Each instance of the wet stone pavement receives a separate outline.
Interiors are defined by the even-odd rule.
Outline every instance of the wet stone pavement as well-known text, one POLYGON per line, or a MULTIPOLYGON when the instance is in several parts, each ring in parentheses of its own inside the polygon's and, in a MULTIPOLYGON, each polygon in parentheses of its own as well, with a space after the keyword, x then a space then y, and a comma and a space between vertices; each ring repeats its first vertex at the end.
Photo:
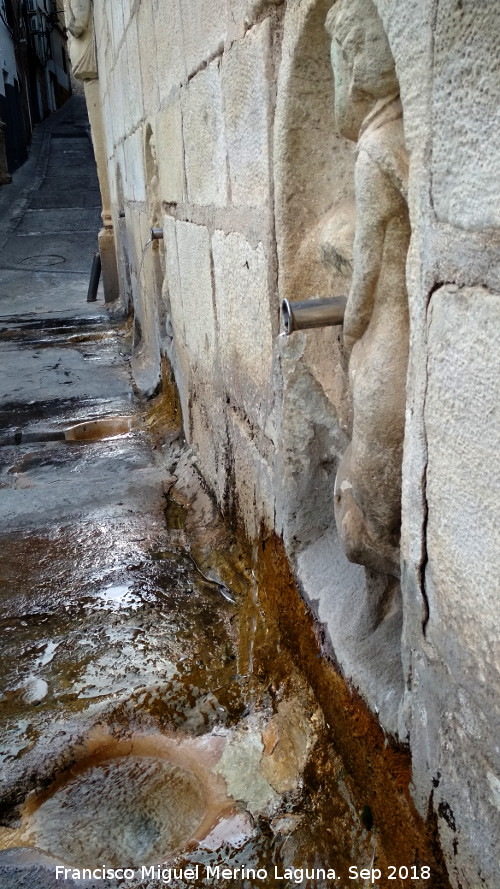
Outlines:
MULTIPOLYGON (((387 741, 337 679, 345 713, 353 711, 354 745, 346 747, 351 771, 346 770, 332 742, 332 734, 309 684, 297 670, 266 605, 273 585, 284 595, 280 577, 270 577, 269 591, 258 584, 260 555, 221 521, 183 438, 177 399, 166 367, 161 394, 148 401, 137 399, 130 376, 131 326, 106 310, 101 292, 96 303, 85 302, 99 222, 98 190, 81 97, 76 97, 38 130, 31 158, 0 193, 0 617, 2 640, 0 667, 0 889, 49 889, 66 886, 198 889, 202 887, 307 887, 383 885, 348 878, 349 867, 390 861, 393 833, 399 831, 416 864, 420 860, 405 825, 412 817, 403 792, 383 837, 366 802, 375 797, 364 781, 352 783, 353 768, 378 781, 376 793, 383 809, 387 782, 369 746, 372 736, 383 764, 387 741)), ((425 883, 431 889, 447 885, 439 880, 425 883)))
POLYGON ((354 854, 367 864, 372 856, 373 836, 362 823, 342 779, 341 767, 326 738, 323 716, 306 682, 298 675, 271 624, 262 614, 251 556, 221 522, 184 443, 175 398, 166 374, 163 394, 145 404, 136 399, 130 377, 128 325, 107 314, 101 293, 96 304, 85 300, 99 222, 99 197, 82 100, 77 96, 38 131, 30 161, 0 195, 0 538, 0 619, 3 642, 0 695, 0 887, 113 886, 157 887, 170 875, 172 886, 328 885, 323 879, 284 875, 291 866, 330 867, 354 854), (83 878, 83 868, 133 868, 133 879, 83 878), (331 845, 332 818, 340 824, 345 848, 331 845), (335 779, 335 796, 318 779, 319 765, 335 779), (233 868, 231 880, 223 876, 223 867, 233 868), (63 881, 56 866, 69 868, 63 881), (257 879, 247 869, 262 868, 257 879))

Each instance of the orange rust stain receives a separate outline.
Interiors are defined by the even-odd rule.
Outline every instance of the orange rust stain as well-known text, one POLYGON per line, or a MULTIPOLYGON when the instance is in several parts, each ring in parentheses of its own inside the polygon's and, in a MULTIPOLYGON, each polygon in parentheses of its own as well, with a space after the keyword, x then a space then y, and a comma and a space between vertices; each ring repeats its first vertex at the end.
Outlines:
MULTIPOLYGON (((282 541, 274 534, 261 533, 256 573, 259 585, 261 605, 266 613, 277 625, 280 639, 311 686, 325 715, 334 749, 340 758, 346 784, 362 810, 364 806, 370 806, 377 835, 377 865, 412 865, 417 860, 432 867, 432 889, 449 889, 449 883, 433 820, 424 821, 417 812, 410 797, 411 763, 409 749, 389 739, 358 693, 350 686, 327 657, 323 656, 313 616, 299 594, 285 554, 282 541)), ((274 658, 274 672, 277 665, 274 658)))

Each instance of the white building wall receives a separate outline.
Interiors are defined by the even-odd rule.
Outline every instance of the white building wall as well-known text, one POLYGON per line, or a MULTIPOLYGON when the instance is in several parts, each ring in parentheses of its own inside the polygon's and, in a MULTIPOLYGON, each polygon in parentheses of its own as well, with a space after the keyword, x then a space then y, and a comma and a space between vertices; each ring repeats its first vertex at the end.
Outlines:
POLYGON ((13 85, 17 75, 16 63, 13 42, 10 33, 0 18, 0 94, 5 96, 5 83, 13 85))

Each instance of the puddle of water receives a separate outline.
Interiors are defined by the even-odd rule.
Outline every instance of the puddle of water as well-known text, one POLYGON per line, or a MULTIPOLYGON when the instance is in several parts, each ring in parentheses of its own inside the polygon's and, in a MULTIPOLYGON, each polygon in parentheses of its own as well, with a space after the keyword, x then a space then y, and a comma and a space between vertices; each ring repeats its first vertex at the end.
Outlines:
MULTIPOLYGON (((110 610, 119 611, 124 608, 135 610, 143 604, 141 597, 132 592, 130 585, 114 585, 106 588, 98 592, 97 598, 101 600, 102 606, 110 610)), ((86 607, 95 607, 95 602, 93 601, 86 607)))
POLYGON ((187 510, 185 506, 169 496, 166 497, 166 506, 164 511, 167 527, 170 530, 183 530, 186 524, 187 510))
MULTIPOLYGON (((62 330, 69 334, 79 331, 85 330, 83 335, 87 335, 93 329, 102 330, 102 335, 107 337, 111 333, 106 329, 110 320, 105 315, 86 316, 80 319, 76 318, 63 318, 53 317, 41 319, 23 320, 16 316, 3 316, 3 325, 12 325, 12 327, 5 326, 0 329, 0 338, 9 337, 19 338, 24 336, 26 332, 41 331, 49 335, 56 335, 62 330)), ((116 332, 119 336, 124 335, 119 327, 116 332)), ((115 334, 115 329, 111 334, 115 334)))
POLYGON ((59 642, 53 642, 51 639, 47 644, 46 648, 44 652, 39 661, 40 666, 44 666, 50 663, 59 644, 59 642))
POLYGON ((65 430, 64 435, 66 441, 90 441, 101 440, 125 434, 132 430, 134 423, 134 418, 130 416, 122 416, 118 417, 111 417, 99 418, 78 423, 65 430))
POLYGON ((29 703, 36 703, 42 701, 47 694, 48 690, 48 683, 44 680, 33 675, 28 677, 24 684, 24 699, 29 703))
POLYGON ((203 820, 206 810, 206 793, 200 781, 192 772, 175 764, 149 757, 128 756, 94 765, 70 781, 42 804, 30 819, 29 831, 32 844, 75 866, 87 867, 101 861, 108 862, 113 866, 135 866, 165 859, 193 837, 203 820))
POLYGON ((65 429, 58 428, 48 429, 18 429, 4 436, 0 436, 0 446, 4 447, 21 446, 19 445, 38 443, 42 444, 59 441, 74 442, 87 442, 104 441, 128 434, 136 424, 133 416, 113 416, 111 417, 104 417, 87 420, 74 424, 65 429))
POLYGON ((29 423, 33 424, 45 420, 49 417, 54 421, 63 421, 68 425, 73 425, 78 421, 84 422, 92 413, 110 411, 109 404, 105 399, 79 398, 71 397, 67 399, 60 399, 46 400, 36 399, 26 402, 4 402, 0 409, 0 418, 2 429, 7 429, 11 427, 24 427, 29 423))
POLYGON ((226 785, 216 771, 226 740, 217 735, 196 739, 183 735, 132 735, 126 740, 118 740, 97 728, 73 751, 78 760, 68 771, 60 773, 52 784, 38 796, 30 794, 22 810, 20 828, 0 830, 0 849, 33 846, 74 867, 93 867, 98 862, 124 867, 133 867, 164 860, 185 846, 210 836, 209 845, 214 842, 213 830, 224 837, 223 825, 227 822, 227 834, 237 834, 241 844, 245 827, 253 831, 248 818, 235 818, 234 801, 227 794, 226 785))
MULTIPOLYGON (((154 863, 184 848, 192 838, 199 844, 186 861, 274 868, 332 865, 345 877, 351 864, 369 867, 375 847, 379 864, 414 861, 416 847, 421 860, 432 861, 428 841, 414 830, 405 793, 407 760, 387 747, 337 673, 319 674, 325 668, 301 600, 271 544, 253 557, 237 545, 228 530, 205 526, 193 537, 190 509, 182 508, 183 528, 176 525, 174 509, 169 529, 138 516, 114 522, 105 514, 44 536, 4 539, 0 551, 0 620, 6 628, 2 709, 11 726, 1 742, 8 754, 2 812, 6 820, 23 813, 24 834, 12 831, 0 838, 0 846, 34 844, 76 866, 88 866, 99 860, 120 866, 154 863), (334 729, 335 747, 318 712, 317 703, 281 639, 296 647, 323 697, 323 706, 334 729), (75 744, 97 725, 107 725, 115 744, 101 744, 99 755, 75 754, 75 744), (25 677, 46 683, 51 691, 40 702, 27 700, 20 685, 20 669, 25 677), (215 592, 224 584, 236 593, 234 604, 215 592), (21 807, 35 787, 49 787, 45 794, 21 807), (154 740, 136 744, 134 732, 155 732, 154 740), (370 830, 361 816, 369 806, 374 818, 370 830), (230 791, 241 798, 235 813, 230 791), (229 815, 228 824, 218 831, 215 825, 229 815), (222 782, 216 794, 211 779, 222 782)), ((235 881, 217 883, 221 889, 234 889, 235 881)), ((321 889, 322 883, 303 883, 321 889)))

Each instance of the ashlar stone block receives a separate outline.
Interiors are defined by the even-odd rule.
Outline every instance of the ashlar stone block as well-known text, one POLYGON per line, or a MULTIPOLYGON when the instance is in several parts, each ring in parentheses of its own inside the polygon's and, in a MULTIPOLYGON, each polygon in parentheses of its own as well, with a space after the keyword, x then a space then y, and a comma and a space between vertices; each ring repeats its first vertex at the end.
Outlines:
POLYGON ((491 646, 496 634, 497 604, 492 591, 499 588, 497 568, 500 557, 500 527, 498 523, 498 492, 500 488, 500 424, 497 416, 500 399, 500 296, 481 288, 466 288, 457 292, 445 287, 432 295, 429 333, 428 387, 425 408, 425 422, 428 445, 427 489, 428 517, 427 529, 428 571, 432 591, 428 634, 435 635, 434 643, 439 650, 448 645, 451 652, 458 637, 476 662, 478 674, 500 681, 500 651, 495 652, 491 646))
POLYGON ((144 114, 143 103, 142 86, 139 56, 139 43, 138 38, 136 17, 130 23, 126 33, 127 58, 128 70, 128 88, 126 98, 129 107, 131 126, 136 127, 144 114))
POLYGON ((126 183, 125 192, 125 196, 128 200, 132 200, 138 202, 142 202, 146 200, 146 192, 143 148, 142 129, 138 129, 127 138, 124 143, 125 169, 125 179, 126 183))
POLYGON ((432 188, 435 211, 439 219, 470 231, 500 226, 500 154, 498 150, 498 135, 500 128, 500 68, 498 64, 498 36, 500 32, 500 4, 467 0, 439 0, 434 39, 434 66, 432 188))
POLYGON ((227 41, 241 38, 244 34, 245 30, 255 22, 257 18, 267 11, 281 4, 283 0, 229 0, 228 5, 228 26, 227 41))
POLYGON ((113 169, 113 180, 115 184, 116 202, 118 211, 122 211, 124 208, 125 194, 125 159, 124 144, 122 143, 116 146, 112 165, 113 169))
POLYGON ((180 0, 153 0, 152 7, 156 33, 156 59, 160 101, 162 105, 170 101, 172 92, 178 89, 187 80, 185 60, 183 50, 183 40, 180 7, 180 0))
MULTIPOLYGON (((95 30, 97 37, 98 68, 99 78, 101 82, 102 74, 102 68, 105 68, 104 77, 104 90, 109 92, 109 82, 115 63, 115 53, 113 37, 113 22, 111 8, 104 4, 101 8, 101 22, 99 26, 96 24, 95 30)), ((95 16, 97 11, 94 10, 95 16)))
POLYGON ((273 468, 261 454, 258 449, 245 430, 245 424, 234 414, 229 418, 228 427, 232 462, 234 474, 234 492, 237 496, 239 510, 242 516, 246 532, 251 540, 258 537, 262 520, 267 528, 272 528, 274 520, 274 503, 273 468))
POLYGON ((261 243, 254 249, 241 234, 234 232, 227 235, 221 231, 216 231, 212 239, 220 354, 223 378, 226 390, 237 404, 242 405, 255 422, 259 421, 260 407, 270 380, 272 361, 272 338, 267 256, 261 243))
POLYGON ((234 205, 257 207, 268 201, 270 188, 269 150, 270 132, 270 97, 268 73, 270 62, 271 43, 270 24, 268 19, 263 24, 250 30, 244 39, 234 44, 224 56, 221 69, 221 76, 224 100, 226 137, 229 162, 232 201, 234 205))
POLYGON ((210 251, 210 239, 208 231, 205 227, 185 222, 176 222, 177 247, 182 301, 185 344, 190 354, 191 365, 200 373, 212 374, 216 340, 215 318, 213 302, 210 251))
POLYGON ((455 885, 476 886, 479 861, 483 885, 492 888, 498 884, 499 802, 491 790, 500 773, 497 726, 500 720, 500 650, 498 630, 498 566, 500 558, 500 527, 498 521, 498 492, 500 488, 500 295, 478 286, 460 289, 445 285, 431 296, 428 332, 428 379, 424 413, 428 455, 426 479, 427 506, 425 592, 428 605, 425 648, 420 652, 421 670, 415 671, 416 651, 413 660, 413 725, 411 731, 414 781, 417 787, 424 785, 426 771, 429 793, 432 776, 440 775, 439 790, 434 791, 434 806, 440 814, 441 799, 453 813, 453 831, 442 817, 438 819, 443 850, 460 880, 455 885))
POLYGON ((109 95, 107 92, 104 96, 102 103, 103 113, 103 119, 108 124, 104 128, 104 135, 106 146, 106 155, 108 160, 111 161, 114 153, 113 132, 112 128, 109 123, 111 119, 111 104, 109 95))
POLYGON ((188 76, 197 70, 203 63, 212 58, 223 50, 227 26, 225 0, 190 0, 190 3, 181 2, 183 42, 188 76))
POLYGON ((123 119, 123 130, 122 137, 131 132, 134 125, 133 111, 132 106, 128 98, 129 86, 129 76, 128 53, 126 39, 121 46, 116 70, 117 74, 115 81, 115 88, 121 92, 121 96, 123 119))
POLYGON ((156 150, 159 173, 160 199, 169 203, 177 203, 184 200, 184 160, 181 103, 178 101, 161 111, 156 117, 156 150))
POLYGON ((115 49, 115 58, 118 54, 118 48, 124 34, 124 28, 123 9, 121 3, 112 3, 109 4, 111 12, 112 29, 113 37, 113 41, 115 49))
POLYGON ((190 202, 200 205, 222 207, 226 205, 228 200, 227 167, 220 74, 218 63, 214 62, 193 79, 184 93, 182 106, 187 187, 187 197, 190 202))
POLYGON ((216 347, 216 332, 211 273, 210 238, 207 228, 190 223, 177 222, 175 226, 178 267, 178 274, 175 265, 171 227, 169 222, 167 251, 172 251, 167 263, 171 317, 174 336, 174 364, 182 403, 184 426, 188 440, 198 455, 206 478, 219 500, 223 498, 226 482, 226 424, 219 367, 219 358, 216 347))
POLYGON ((176 228, 175 220, 171 216, 163 215, 163 237, 165 253, 165 278, 163 290, 163 295, 165 300, 174 339, 183 343, 185 339, 183 309, 177 247, 176 228))
POLYGON ((137 12, 137 26, 139 41, 139 56, 143 98, 145 115, 150 116, 159 110, 159 89, 156 44, 156 23, 153 16, 153 10, 150 3, 140 3, 137 12))
POLYGON ((107 126, 111 125, 114 145, 117 146, 124 136, 126 131, 123 106, 124 97, 121 87, 121 76, 120 66, 116 65, 113 71, 109 83, 109 91, 111 115, 107 126))
POLYGON ((108 67, 106 57, 111 39, 108 18, 108 10, 102 5, 98 5, 94 10, 94 25, 95 33, 99 35, 99 40, 96 41, 96 49, 97 65, 101 94, 104 95, 107 91, 107 82, 110 70, 108 67))

